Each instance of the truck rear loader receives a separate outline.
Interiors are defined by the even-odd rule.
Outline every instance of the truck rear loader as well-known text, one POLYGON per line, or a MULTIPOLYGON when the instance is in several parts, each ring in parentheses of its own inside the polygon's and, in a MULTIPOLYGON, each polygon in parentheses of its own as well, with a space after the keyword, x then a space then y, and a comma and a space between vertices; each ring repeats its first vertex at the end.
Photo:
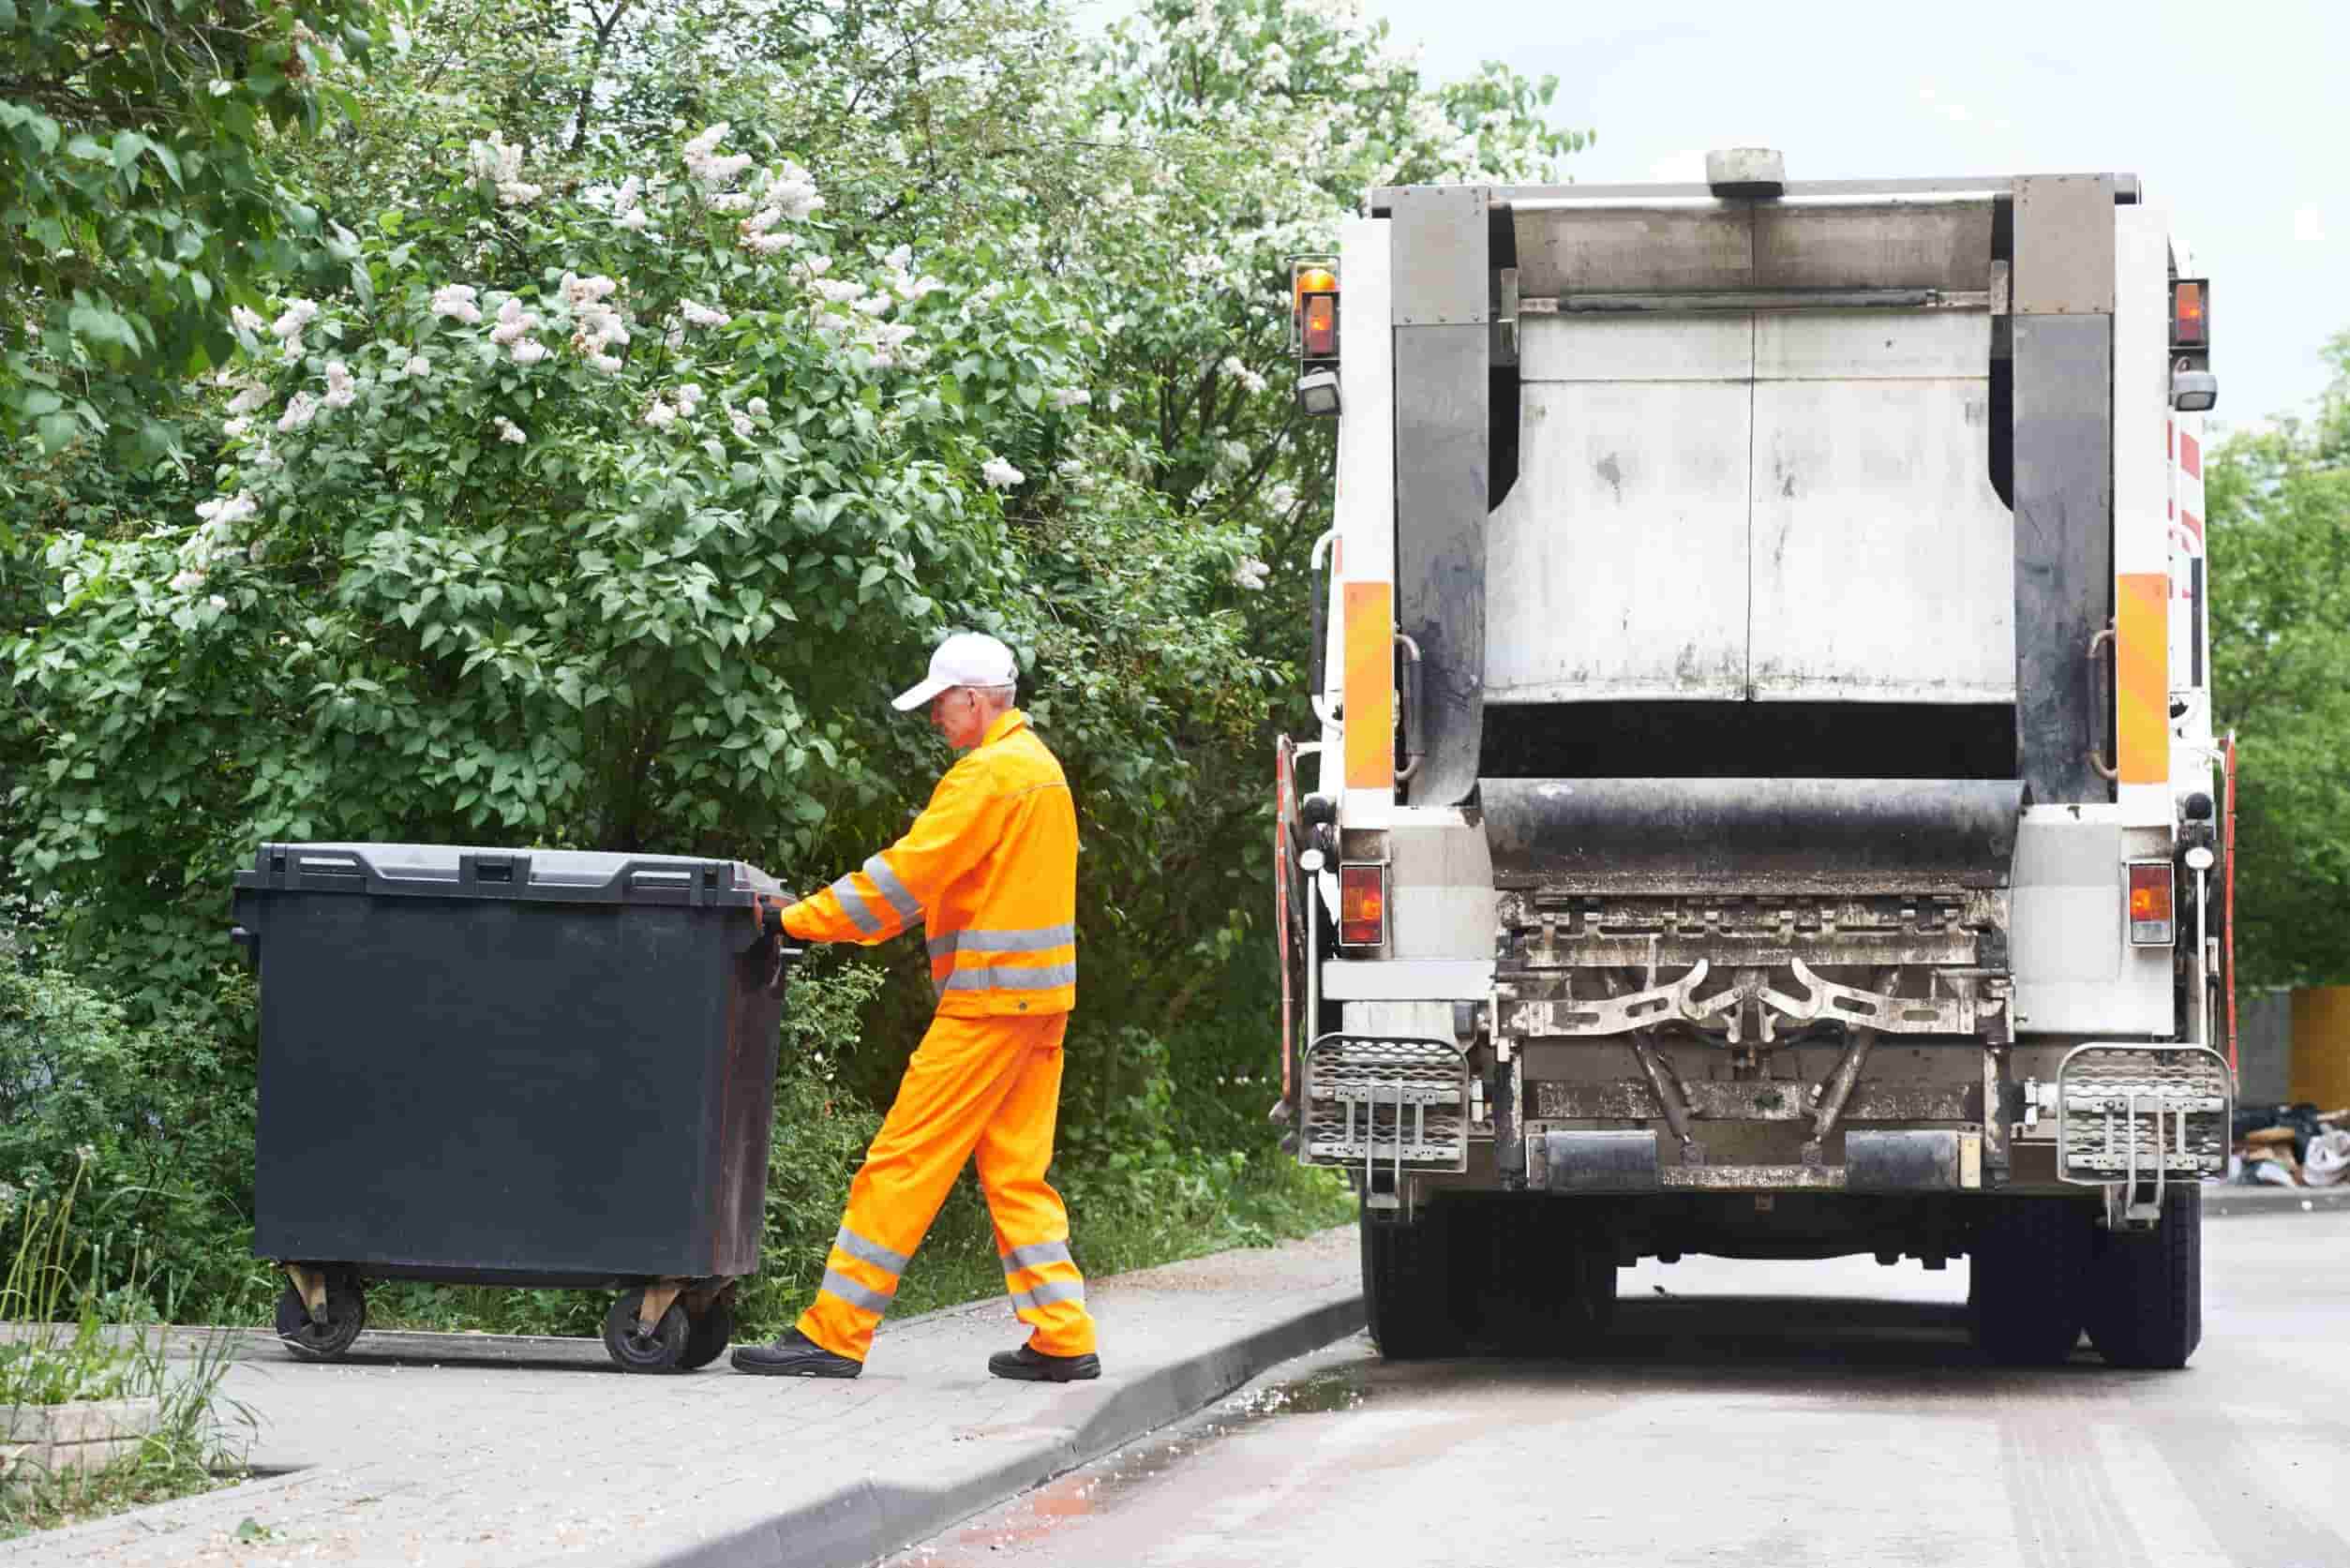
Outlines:
POLYGON ((1485 1348, 1562 1354, 1607 1322, 1617 1269, 1644 1257, 1968 1259, 1970 1325, 1984 1353, 2005 1364, 2061 1362, 2084 1334, 2109 1364, 2180 1366, 2200 1339, 2200 1182, 2226 1168, 2232 1092, 2226 894, 2231 746, 2212 734, 2202 520, 2202 411, 2210 407, 2208 286, 2133 177, 2103 173, 1789 184, 1775 153, 1713 155, 1705 186, 1383 187, 1293 279, 1300 405, 1338 420, 1335 527, 1316 548, 1315 735, 1280 746, 1276 888, 1284 976, 1281 1119, 1300 1160, 1346 1172, 1358 1192, 1371 1334, 1391 1358, 1485 1348))

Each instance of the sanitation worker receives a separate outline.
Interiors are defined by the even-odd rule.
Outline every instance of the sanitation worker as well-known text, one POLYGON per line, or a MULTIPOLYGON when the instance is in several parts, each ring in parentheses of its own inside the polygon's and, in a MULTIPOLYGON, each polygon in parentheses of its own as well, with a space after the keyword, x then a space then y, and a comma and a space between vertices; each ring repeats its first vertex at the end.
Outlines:
POLYGON ((781 911, 782 928, 796 939, 877 944, 918 923, 925 926, 937 1013, 907 1068, 896 1098, 855 1180, 816 1300, 776 1343, 735 1350, 733 1366, 757 1374, 856 1378, 905 1270, 966 1159, 975 1156, 1012 1304, 1032 1333, 1024 1346, 990 1357, 991 1373, 1016 1380, 1064 1381, 1099 1377, 1095 1325, 1085 1306, 1083 1279, 1070 1251, 1066 1207, 1044 1177, 1052 1157, 1066 1024, 1074 1002, 1075 815, 1064 771, 1015 706, 1015 665, 1006 646, 982 633, 951 635, 935 651, 926 679, 893 700, 902 712, 928 704, 931 724, 961 754, 906 835, 827 889, 781 911))

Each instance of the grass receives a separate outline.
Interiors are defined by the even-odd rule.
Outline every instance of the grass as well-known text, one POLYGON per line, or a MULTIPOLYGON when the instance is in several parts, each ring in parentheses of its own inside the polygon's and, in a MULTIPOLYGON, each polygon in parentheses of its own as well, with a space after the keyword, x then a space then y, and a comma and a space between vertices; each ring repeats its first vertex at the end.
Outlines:
POLYGON ((241 1479, 236 1425, 251 1430, 252 1414, 219 1393, 233 1352, 227 1335, 213 1335, 197 1342, 192 1358, 173 1361, 163 1327, 106 1322, 95 1277, 77 1286, 76 1272, 86 1249, 76 1236, 72 1215, 87 1161, 58 1198, 22 1202, 21 1213, 0 1215, 15 1231, 18 1241, 0 1289, 0 1322, 21 1324, 0 1347, 0 1411, 112 1399, 158 1400, 157 1422, 137 1449, 95 1471, 37 1473, 17 1466, 0 1485, 0 1541, 140 1506, 202 1493, 241 1479))

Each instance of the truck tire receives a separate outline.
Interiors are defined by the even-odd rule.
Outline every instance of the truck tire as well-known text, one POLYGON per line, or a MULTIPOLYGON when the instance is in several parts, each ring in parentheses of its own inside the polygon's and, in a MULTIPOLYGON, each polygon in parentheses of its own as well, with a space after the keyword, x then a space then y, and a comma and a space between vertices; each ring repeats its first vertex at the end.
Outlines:
POLYGON ((1385 1358, 1400 1362, 1456 1354, 1462 1349, 1457 1277, 1451 1265, 1449 1219, 1439 1205, 1430 1204, 1412 1222, 1374 1220, 1367 1209, 1358 1213, 1362 1277, 1369 1334, 1385 1358))
POLYGON ((2199 1344, 2201 1334, 2201 1191, 2194 1186, 2173 1186, 2166 1191, 2162 1220, 2153 1232, 2100 1232, 2095 1236, 2088 1267, 2088 1331, 2091 1342, 2110 1366, 2132 1368, 2174 1369, 2184 1366, 2199 1344))
POLYGON ((1470 1301, 1471 1337, 1504 1355, 1555 1358, 1583 1354, 1606 1326, 1615 1302, 1613 1248, 1572 1203, 1557 1200, 1503 1200, 1463 1202, 1455 1214, 1457 1271, 1470 1301))
POLYGON ((1994 1363, 2011 1366, 2055 1366, 2068 1361, 2079 1339, 2084 1323, 2084 1278, 2092 1232, 2090 1207, 2078 1201, 2056 1198, 2007 1198, 1989 1201, 1972 1242, 1968 1300, 1970 1336, 1978 1351, 1994 1363))

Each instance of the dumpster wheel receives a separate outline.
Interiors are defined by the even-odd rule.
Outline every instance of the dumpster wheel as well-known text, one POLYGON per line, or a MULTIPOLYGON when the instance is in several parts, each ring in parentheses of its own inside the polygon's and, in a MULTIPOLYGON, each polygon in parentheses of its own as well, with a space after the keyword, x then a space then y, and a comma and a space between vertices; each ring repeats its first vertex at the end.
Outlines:
POLYGON ((298 1358, 315 1361, 338 1361, 350 1349, 366 1325, 365 1292, 356 1275, 336 1269, 323 1275, 325 1322, 313 1319, 302 1292, 290 1286, 281 1292, 275 1307, 275 1329, 278 1337, 298 1358))
POLYGON ((727 1349, 736 1327, 733 1289, 730 1285, 714 1296, 697 1312, 689 1312, 687 1337, 679 1366, 681 1370, 696 1370, 715 1361, 727 1349))
POLYGON ((667 1373, 683 1369, 690 1330, 689 1319, 683 1302, 673 1299, 649 1334, 639 1322, 639 1312, 648 1290, 640 1286, 618 1296, 607 1313, 603 1329, 603 1340, 609 1356, 624 1371, 635 1373, 667 1373))

